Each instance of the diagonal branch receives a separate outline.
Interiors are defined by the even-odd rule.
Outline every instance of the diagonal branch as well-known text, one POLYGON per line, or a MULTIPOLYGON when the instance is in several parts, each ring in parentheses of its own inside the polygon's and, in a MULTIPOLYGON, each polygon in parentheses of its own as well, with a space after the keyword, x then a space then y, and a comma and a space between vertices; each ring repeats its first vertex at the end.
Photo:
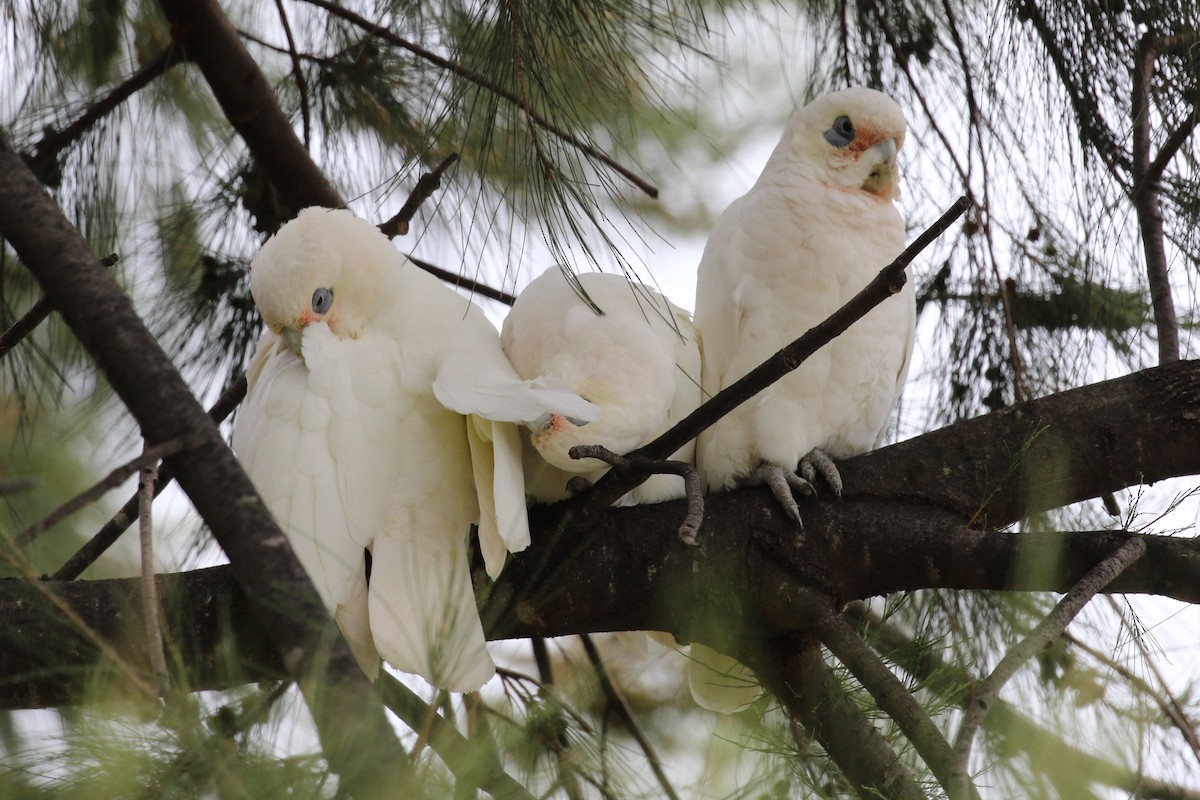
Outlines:
POLYGON ((639 189, 652 198, 658 198, 658 188, 618 162, 612 157, 557 126, 540 114, 524 99, 486 77, 399 36, 383 25, 375 23, 329 0, 304 0, 310 4, 317 6, 375 36, 412 53, 422 59, 444 70, 463 78, 512 103, 522 110, 534 124, 578 150, 589 158, 603 164, 629 181, 639 189))
POLYGON ((610 708, 615 710, 642 750, 666 797, 670 800, 679 800, 678 795, 664 772, 661 761, 655 749, 642 728, 636 716, 610 674, 590 636, 584 633, 580 638, 588 658, 595 671, 610 708))
POLYGON ((816 642, 788 643, 780 646, 774 663, 753 665, 755 672, 767 687, 783 704, 789 715, 800 723, 814 736, 863 800, 877 800, 880 796, 898 800, 919 800, 926 797, 918 782, 880 732, 874 727, 846 693, 822 658, 816 642))
POLYGON ((988 676, 976 685, 964 710, 964 715, 954 742, 954 768, 957 780, 964 786, 968 780, 968 762, 975 734, 989 711, 996 701, 1000 689, 1026 662, 1064 632, 1067 626, 1091 599, 1106 587, 1130 565, 1146 553, 1146 543, 1139 537, 1132 537, 1094 568, 1067 593, 1047 616, 1020 642, 1007 653, 988 676))
POLYGON ((390 219, 377 227, 390 239, 398 235, 407 235, 409 228, 409 224, 423 203, 440 187, 442 178, 447 169, 459 160, 459 153, 451 153, 431 172, 421 174, 413 190, 399 211, 390 219))
POLYGON ((86 490, 65 503, 14 537, 15 547, 25 548, 37 539, 44 532, 83 508, 97 501, 105 494, 145 467, 156 465, 159 460, 200 446, 203 442, 202 436, 185 434, 169 441, 147 448, 139 455, 112 470, 107 476, 86 490))
MULTIPOLYGON (((129 527, 136 517, 139 506, 139 496, 135 493, 110 520, 54 573, 50 576, 50 580, 73 580, 96 561, 129 527)), ((218 424, 231 414, 244 396, 247 388, 246 377, 242 375, 231 384, 208 412, 210 418, 218 424)), ((155 498, 174 480, 174 472, 168 465, 161 465, 154 489, 155 498)))
MULTIPOLYGON (((653 459, 666 458, 741 404, 794 370, 810 356, 842 333, 876 306, 900 291, 907 279, 905 271, 914 258, 946 231, 968 208, 969 200, 961 196, 946 212, 919 236, 890 264, 883 268, 871 282, 827 319, 815 326, 734 383, 719 392, 662 435, 630 454, 653 459)), ((599 507, 612 503, 631 487, 614 475, 606 475, 582 498, 590 507, 599 507)))
MULTIPOLYGON (((43 295, 31 305, 25 314, 0 335, 0 358, 5 355, 30 334, 52 313, 53 307, 50 301, 43 295)), ((101 265, 110 266, 117 264, 118 257, 115 253, 101 259, 101 265)))
POLYGON ((1160 206, 1161 172, 1156 173, 1151 170, 1149 94, 1158 50, 1158 36, 1148 31, 1140 41, 1136 52, 1132 78, 1131 105, 1132 129, 1132 197, 1141 233, 1151 300, 1158 337, 1159 363, 1164 364, 1179 360, 1179 331, 1168 274, 1168 263, 1164 240, 1164 225, 1160 206))
POLYGON ((183 60, 183 51, 178 47, 171 45, 116 87, 106 96, 93 104, 77 119, 61 130, 49 133, 38 142, 28 162, 35 173, 41 175, 45 169, 58 155, 61 151, 77 140, 94 125, 118 107, 131 96, 183 60))
POLYGON ((969 781, 964 785, 956 785, 953 752, 948 742, 913 695, 826 600, 824 612, 817 617, 816 633, 829 650, 854 674, 883 710, 902 730, 951 798, 967 797, 978 800, 979 793, 969 781))

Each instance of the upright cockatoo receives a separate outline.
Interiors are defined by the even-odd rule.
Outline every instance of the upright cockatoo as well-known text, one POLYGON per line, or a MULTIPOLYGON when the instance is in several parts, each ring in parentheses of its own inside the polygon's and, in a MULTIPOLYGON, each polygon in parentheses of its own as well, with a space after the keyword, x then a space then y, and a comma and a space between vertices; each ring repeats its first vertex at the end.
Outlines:
POLYGON ((502 353, 496 331, 474 304, 409 263, 374 226, 346 210, 305 209, 263 246, 251 267, 251 290, 266 325, 248 372, 248 391, 235 426, 233 445, 266 504, 275 515, 366 672, 375 677, 380 656, 396 668, 421 675, 438 687, 459 691, 477 690, 494 672, 476 608, 468 562, 468 535, 476 522, 490 573, 498 572, 506 554, 529 544, 516 422, 536 419, 548 411, 591 419, 596 409, 570 392, 520 379, 502 353), (369 586, 364 568, 367 549, 372 555, 369 586))
MULTIPOLYGON (((842 306, 903 250, 905 226, 893 202, 899 195, 896 155, 905 135, 905 119, 899 106, 883 93, 865 88, 851 88, 822 96, 795 113, 754 187, 728 207, 714 225, 699 267, 695 320, 704 340, 702 383, 708 396, 726 387, 842 306)), ((819 471, 838 492, 841 484, 830 458, 846 458, 879 446, 906 375, 915 327, 914 295, 911 282, 788 375, 736 409, 699 437, 698 464, 707 487, 720 490, 740 484, 767 483, 791 517, 800 520, 792 489, 809 489, 795 471, 799 466, 809 480, 819 471)))
MULTIPOLYGON (((821 96, 794 114, 752 190, 731 204, 715 223, 699 266, 695 320, 704 344, 702 382, 707 397, 726 387, 842 306, 903 250, 905 229, 894 202, 899 196, 896 156, 905 136, 906 122, 900 107, 883 93, 865 88, 851 88, 821 96)), ((906 376, 915 328, 914 292, 910 281, 899 294, 886 300, 791 373, 736 409, 698 437, 698 467, 707 488, 719 490, 742 484, 768 484, 790 517, 801 521, 793 489, 809 493, 817 472, 840 494, 841 480, 831 460, 863 453, 880 445, 906 376)), ((741 683, 749 673, 735 666, 731 683, 741 683)))
MULTIPOLYGON (((558 380, 600 408, 600 419, 585 424, 561 415, 547 415, 531 426, 526 453, 526 491, 535 501, 552 502, 566 498, 568 480, 578 474, 593 482, 609 468, 597 459, 573 460, 568 453, 573 445, 599 444, 620 455, 642 446, 695 409, 700 401, 700 350, 690 316, 654 290, 615 274, 580 273, 575 287, 559 269, 550 269, 530 283, 519 295, 503 324, 501 339, 504 351, 522 378, 558 380)), ((625 502, 654 503, 684 496, 682 477, 656 474, 629 494, 625 502)), ((677 461, 694 462, 694 445, 690 443, 671 456, 677 461)))

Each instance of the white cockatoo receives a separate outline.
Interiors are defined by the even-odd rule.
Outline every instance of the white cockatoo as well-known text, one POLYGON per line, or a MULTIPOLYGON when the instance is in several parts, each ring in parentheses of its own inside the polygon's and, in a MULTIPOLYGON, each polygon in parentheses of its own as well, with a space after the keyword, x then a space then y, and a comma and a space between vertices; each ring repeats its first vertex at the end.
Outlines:
MULTIPOLYGON (((850 88, 819 97, 794 114, 753 188, 723 211, 710 235, 698 269, 695 321, 704 342, 702 380, 705 397, 716 394, 838 309, 902 252, 906 230, 894 202, 899 196, 896 156, 904 140, 906 124, 902 110, 889 96, 867 88, 850 88)), ((789 374, 737 408, 698 437, 698 467, 707 489, 720 490, 747 484, 767 484, 791 518, 801 521, 793 490, 810 494, 817 473, 840 495, 842 481, 832 461, 862 453, 879 446, 905 379, 913 344, 916 311, 911 281, 898 295, 889 298, 789 374)), ((734 667, 728 681, 735 696, 738 684, 752 688, 743 667, 734 667)))
MULTIPOLYGON (((524 288, 503 323, 501 339, 504 352, 522 378, 558 380, 600 408, 600 419, 585 424, 561 415, 547 415, 529 427, 525 463, 526 491, 535 502, 554 502, 567 497, 569 480, 578 475, 595 482, 610 467, 596 459, 573 460, 568 453, 574 445, 597 444, 621 456, 648 442, 698 407, 700 399, 700 349, 690 316, 653 289, 616 274, 582 273, 569 280, 561 269, 549 269, 524 288)), ((673 475, 655 475, 626 495, 622 502, 636 504, 661 502, 685 496, 683 478, 673 475)), ((673 454, 672 459, 694 464, 694 443, 689 443, 673 454)))
POLYGON ((266 325, 248 372, 248 393, 236 421, 233 444, 243 464, 368 675, 377 676, 380 657, 399 670, 419 674, 438 687, 456 691, 475 691, 494 674, 476 606, 468 562, 468 536, 476 523, 489 573, 497 574, 507 554, 529 544, 517 425, 550 412, 592 419, 596 408, 567 390, 519 379, 502 352, 496 330, 470 301, 411 264, 376 227, 344 210, 305 209, 265 244, 251 265, 251 290, 266 325), (372 553, 368 585, 365 551, 372 553))

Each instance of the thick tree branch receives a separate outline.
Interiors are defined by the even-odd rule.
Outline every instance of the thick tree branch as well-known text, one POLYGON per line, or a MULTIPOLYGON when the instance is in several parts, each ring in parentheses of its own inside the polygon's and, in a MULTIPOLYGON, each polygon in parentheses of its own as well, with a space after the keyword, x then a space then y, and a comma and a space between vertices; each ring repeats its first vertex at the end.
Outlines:
POLYGON ((11 245, 138 422, 149 446, 185 437, 201 439, 188 458, 171 459, 181 485, 229 557, 238 580, 252 601, 251 608, 306 695, 329 763, 356 797, 378 796, 382 786, 408 782, 407 762, 382 708, 322 604, 310 580, 288 546, 286 540, 213 424, 121 291, 3 135, 0 135, 0 233, 11 245))
POLYGON ((293 130, 292 124, 279 106, 269 83, 215 0, 159 0, 159 4, 171 25, 172 34, 189 59, 199 67, 224 113, 275 186, 291 206, 291 216, 306 206, 345 207, 343 199, 313 161, 293 130))

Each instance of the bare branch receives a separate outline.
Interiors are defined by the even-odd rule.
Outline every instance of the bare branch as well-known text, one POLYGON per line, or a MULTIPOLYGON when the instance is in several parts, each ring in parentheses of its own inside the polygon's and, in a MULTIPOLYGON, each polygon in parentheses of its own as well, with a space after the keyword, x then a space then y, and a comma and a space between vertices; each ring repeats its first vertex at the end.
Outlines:
POLYGON ((1051 612, 1020 642, 1005 655, 989 675, 975 686, 970 699, 964 708, 964 715, 954 742, 954 761, 955 779, 965 786, 968 780, 968 762, 975 734, 993 705, 1002 686, 1031 658, 1064 632, 1067 626, 1090 600, 1107 586, 1131 564, 1143 556, 1147 549, 1144 541, 1136 536, 1129 539, 1088 573, 1059 601, 1051 612))
POLYGON ((161 459, 202 445, 204 441, 200 435, 184 435, 152 447, 148 447, 138 456, 112 470, 106 477, 30 526, 14 538, 14 545, 20 548, 26 547, 45 531, 85 507, 95 502, 105 494, 145 467, 156 464, 161 459))
POLYGON ((409 228, 409 224, 421 206, 441 185, 441 179, 448 168, 458 161, 459 153, 451 153, 431 172, 421 174, 415 187, 402 207, 392 218, 377 227, 390 239, 398 235, 407 235, 409 228))
POLYGON ((515 296, 511 294, 466 277, 460 274, 443 269, 409 254, 408 259, 415 265, 455 287, 464 288, 475 294, 493 299, 510 306, 515 302, 515 296))
MULTIPOLYGON (((960 197, 946 212, 919 236, 890 264, 883 268, 871 282, 833 314, 738 380, 709 399, 697 409, 656 439, 630 454, 653 459, 666 458, 741 404, 795 369, 811 355, 834 339, 881 302, 900 291, 907 279, 905 271, 914 258, 947 230, 969 207, 968 198, 960 197)), ((631 487, 614 476, 604 476, 582 500, 594 507, 612 503, 631 487)))
POLYGON ((779 646, 775 664, 753 664, 756 674, 782 703, 789 714, 814 736, 863 800, 877 800, 880 796, 898 800, 918 800, 926 797, 919 784, 885 739, 847 695, 821 657, 819 646, 810 642, 788 642, 779 646))
POLYGON ((592 665, 600 682, 601 688, 611 709, 615 710, 625 726, 639 744, 666 797, 672 800, 679 800, 678 795, 663 770, 660 758, 612 677, 609 673, 590 635, 584 634, 580 637, 588 658, 592 665))
POLYGON ((979 798, 978 790, 969 782, 958 784, 954 771, 954 755, 948 742, 913 695, 896 677, 839 614, 835 613, 831 604, 827 602, 825 612, 818 617, 816 628, 817 635, 830 650, 859 680, 865 688, 906 735, 951 798, 979 798))
MULTIPOLYGON (((2 357, 37 328, 49 315, 53 311, 53 307, 49 300, 43 295, 36 301, 22 317, 0 335, 0 357, 2 357)), ((117 263, 118 257, 115 253, 101 259, 101 263, 105 266, 112 266, 117 263)))
MULTIPOLYGON (((50 580, 73 580, 96 561, 128 528, 136 517, 139 505, 139 497, 136 492, 109 521, 56 571, 50 576, 50 580)), ((237 406, 245 395, 247 387, 245 376, 240 376, 227 388, 209 411, 209 417, 217 424, 221 423, 237 406)), ((174 471, 168 466, 161 466, 154 491, 156 496, 174 480, 174 471)))
POLYGON ((183 51, 178 47, 171 45, 116 87, 106 96, 93 104, 76 120, 61 130, 49 133, 39 141, 28 161, 34 172, 40 175, 61 151, 77 140, 97 122, 113 111, 131 96, 183 60, 183 51))
POLYGON ((152 514, 158 459, 154 458, 148 466, 142 466, 139 490, 139 526, 143 611, 143 618, 149 649, 150 662, 158 684, 158 693, 163 698, 169 693, 171 684, 165 658, 164 644, 159 617, 159 604, 155 577, 156 573, 153 552, 153 519, 152 514))
POLYGON ((522 98, 507 90, 490 79, 399 36, 380 24, 371 21, 329 0, 305 0, 358 27, 370 34, 406 50, 440 68, 459 76, 516 105, 534 124, 575 148, 592 160, 599 162, 621 175, 651 198, 658 198, 658 188, 618 162, 609 155, 560 128, 540 114, 522 98))
POLYGON ((1164 241, 1164 225, 1159 201, 1161 171, 1157 175, 1151 170, 1149 93, 1157 52, 1157 36, 1148 31, 1139 42, 1133 67, 1131 101, 1132 133, 1132 197, 1141 232, 1152 305, 1158 337, 1159 363, 1164 364, 1179 360, 1179 331, 1168 275, 1168 263, 1164 241))
POLYGON ((310 114, 307 83, 304 77, 295 41, 287 14, 283 4, 283 0, 275 0, 278 15, 288 43, 288 53, 291 59, 293 69, 292 73, 299 93, 303 135, 303 142, 306 148, 311 145, 311 137, 310 114))

